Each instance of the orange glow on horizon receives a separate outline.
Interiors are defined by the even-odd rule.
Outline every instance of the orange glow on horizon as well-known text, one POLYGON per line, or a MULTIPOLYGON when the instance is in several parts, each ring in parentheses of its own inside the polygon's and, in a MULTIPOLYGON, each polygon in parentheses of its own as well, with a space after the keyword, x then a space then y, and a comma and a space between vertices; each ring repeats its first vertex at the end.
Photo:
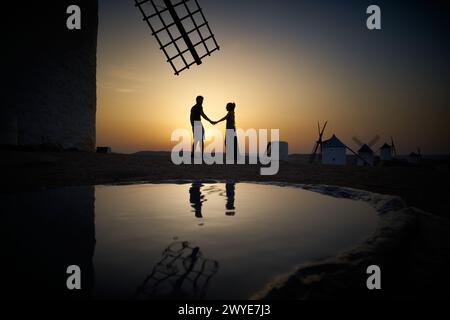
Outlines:
MULTIPOLYGON (((236 102, 236 123, 238 128, 279 129, 281 139, 289 142, 290 153, 310 153, 317 136, 317 121, 330 121, 323 137, 328 138, 334 133, 345 143, 356 148, 351 138, 355 136, 367 141, 377 134, 382 137, 380 143, 387 141, 393 136, 400 152, 408 153, 420 145, 425 152, 449 152, 450 141, 447 125, 449 114, 448 108, 441 107, 442 113, 430 113, 420 105, 428 104, 436 93, 431 90, 416 90, 412 85, 421 86, 402 76, 398 76, 381 83, 356 70, 347 68, 319 53, 297 48, 268 47, 261 41, 242 41, 230 38, 220 38, 221 50, 206 58, 202 64, 175 76, 153 40, 131 39, 128 44, 120 47, 120 53, 109 45, 99 43, 97 82, 98 86, 97 145, 111 146, 114 151, 129 153, 141 150, 169 150, 176 144, 170 141, 172 131, 178 128, 190 128, 189 113, 197 95, 205 96, 204 111, 214 121, 226 115, 225 106, 228 101, 236 102)), ((203 120, 205 128, 212 126, 203 120)), ((218 128, 224 129, 225 125, 221 123, 218 128)))

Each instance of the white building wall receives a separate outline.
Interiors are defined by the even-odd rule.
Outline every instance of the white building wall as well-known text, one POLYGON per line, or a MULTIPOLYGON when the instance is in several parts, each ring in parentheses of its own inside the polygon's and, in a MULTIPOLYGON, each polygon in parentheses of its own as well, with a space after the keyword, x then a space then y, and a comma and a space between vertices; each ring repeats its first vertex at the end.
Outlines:
POLYGON ((322 154, 322 164, 331 165, 345 165, 346 163, 346 148, 340 147, 336 148, 324 148, 322 154))
MULTIPOLYGON (((373 166, 374 160, 374 158, 373 153, 359 153, 359 156, 363 158, 370 166, 373 166)), ((367 165, 362 159, 358 158, 357 161, 357 165, 361 166, 366 165, 367 165)))
POLYGON ((383 160, 387 161, 392 160, 392 154, 391 150, 386 148, 387 149, 381 149, 380 154, 380 159, 383 160))

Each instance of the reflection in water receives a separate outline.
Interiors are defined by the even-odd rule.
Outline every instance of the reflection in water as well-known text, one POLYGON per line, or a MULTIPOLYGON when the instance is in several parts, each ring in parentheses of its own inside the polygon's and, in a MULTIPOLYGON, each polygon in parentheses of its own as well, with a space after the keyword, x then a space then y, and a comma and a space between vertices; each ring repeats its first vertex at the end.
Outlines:
POLYGON ((235 209, 234 205, 235 197, 235 183, 226 183, 226 199, 227 197, 226 206, 226 215, 234 216, 235 214, 235 209))
POLYGON ((221 299, 246 299, 278 275, 288 272, 293 266, 334 254, 357 244, 374 231, 378 220, 375 210, 363 202, 334 198, 295 188, 243 183, 229 184, 159 184, 51 189, 37 192, 0 193, 0 209, 2 213, 1 233, 6 239, 6 249, 2 253, 2 266, 7 269, 3 274, 2 291, 11 297, 127 299, 134 296, 145 299, 156 297, 179 297, 221 299), (66 283, 67 277, 66 270, 69 265, 78 265, 82 269, 81 290, 67 290, 66 283), (198 220, 190 210, 208 218, 208 224, 199 229, 198 220), (179 237, 190 242, 175 242, 166 249, 171 240, 179 237), (239 215, 229 218, 235 210, 239 208, 239 215), (190 195, 190 204, 186 199, 188 191, 190 195))
POLYGON ((191 247, 188 241, 180 242, 178 241, 171 244, 163 251, 161 260, 155 265, 151 273, 137 289, 137 297, 142 299, 155 298, 178 298, 201 299, 206 298, 206 291, 210 280, 217 272, 219 268, 219 263, 214 260, 205 259, 202 254, 199 247, 191 247))
MULTIPOLYGON (((235 182, 227 182, 225 185, 225 193, 220 189, 216 186, 211 186, 204 190, 209 194, 219 193, 222 196, 226 196, 225 214, 229 216, 235 216, 235 205, 234 207, 235 199, 235 182)), ((203 184, 199 182, 193 182, 189 190, 191 207, 194 209, 195 215, 198 218, 203 218, 202 211, 202 206, 203 202, 207 201, 206 197, 202 193, 203 184)))
POLYGON ((201 190, 202 184, 197 182, 193 182, 189 190, 191 207, 194 209, 195 215, 198 218, 202 218, 202 203, 207 200, 205 200, 204 195, 202 195, 201 190))
POLYGON ((94 285, 94 274, 93 259, 95 244, 94 204, 95 198, 94 187, 76 187, 63 189, 0 195, 1 210, 4 214, 2 225, 5 229, 3 233, 10 244, 7 252, 3 252, 8 271, 4 275, 2 289, 11 296, 17 298, 86 298, 91 297, 94 285), (69 265, 78 265, 81 270, 81 290, 68 290, 66 284, 68 276, 66 270, 69 265))

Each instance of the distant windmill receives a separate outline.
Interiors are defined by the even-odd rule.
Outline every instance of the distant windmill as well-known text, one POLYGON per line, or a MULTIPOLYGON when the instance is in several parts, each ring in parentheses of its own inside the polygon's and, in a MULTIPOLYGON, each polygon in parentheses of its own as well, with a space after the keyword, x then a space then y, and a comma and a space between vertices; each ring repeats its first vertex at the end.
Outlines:
POLYGON ((358 151, 359 158, 358 159, 358 165, 368 165, 372 166, 373 165, 374 157, 373 146, 377 143, 380 138, 378 135, 371 140, 367 143, 364 143, 356 137, 353 137, 353 141, 358 145, 361 147, 358 151))
POLYGON ((322 154, 322 148, 323 142, 322 138, 328 121, 326 121, 321 129, 319 121, 318 124, 318 139, 315 143, 313 150, 311 154, 309 162, 312 163, 314 162, 317 152, 320 146, 320 151, 322 154))
POLYGON ((380 160, 383 161, 392 161, 395 156, 396 158, 396 153, 395 146, 392 136, 391 139, 391 144, 388 144, 386 141, 380 148, 380 160))
POLYGON ((416 163, 420 162, 422 159, 422 155, 420 147, 417 147, 417 153, 415 152, 411 152, 408 158, 409 162, 416 163))
MULTIPOLYGON (((317 125, 318 127, 318 138, 316 142, 315 143, 312 153, 311 153, 309 162, 311 163, 315 162, 314 161, 320 146, 320 151, 322 155, 322 153, 324 145, 324 143, 329 141, 332 140, 334 136, 330 140, 324 141, 323 140, 323 135, 328 122, 329 121, 326 121, 321 129, 319 121, 317 125)), ((351 148, 344 144, 341 144, 358 158, 358 162, 360 162, 363 164, 370 165, 374 164, 368 161, 358 153, 356 152, 351 148)), ((369 144, 373 145, 378 141, 380 137, 376 136, 369 144)), ((364 145, 360 140, 355 137, 354 136, 354 140, 356 139, 360 145, 364 145)), ((341 142, 339 141, 339 143, 343 143, 341 142)))

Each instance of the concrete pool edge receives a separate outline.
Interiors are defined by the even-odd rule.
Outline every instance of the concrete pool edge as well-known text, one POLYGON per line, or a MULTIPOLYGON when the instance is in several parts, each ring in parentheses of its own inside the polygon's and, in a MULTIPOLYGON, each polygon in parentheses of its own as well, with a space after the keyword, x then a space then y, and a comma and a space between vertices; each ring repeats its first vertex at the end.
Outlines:
MULTIPOLYGON (((280 275, 264 286, 249 298, 254 299, 331 299, 336 297, 345 298, 363 298, 369 295, 369 291, 366 286, 367 273, 366 268, 370 265, 378 265, 383 270, 388 270, 387 275, 383 274, 384 293, 389 292, 389 296, 395 296, 397 289, 385 283, 398 283, 406 280, 395 281, 392 277, 399 272, 405 258, 406 250, 417 233, 418 216, 434 216, 414 208, 408 207, 400 197, 380 194, 363 190, 346 187, 327 185, 319 185, 279 182, 243 181, 234 181, 238 183, 250 183, 298 188, 334 197, 366 202, 377 211, 379 219, 375 232, 361 243, 350 249, 323 260, 314 261, 298 266, 291 272, 284 275, 280 275)), ((153 181, 145 182, 140 181, 135 184, 160 184, 167 183, 184 184, 191 183, 195 180, 165 180, 157 182, 153 181)), ((195 182, 207 183, 224 183, 230 181, 210 179, 200 179, 195 182)), ((115 185, 128 185, 131 183, 120 183, 115 185)))
POLYGON ((407 279, 394 279, 401 272, 407 255, 413 239, 417 234, 419 216, 425 216, 431 219, 437 218, 435 216, 426 212, 407 206, 399 196, 384 195, 368 191, 339 186, 321 185, 297 184, 275 182, 268 184, 290 187, 295 187, 316 192, 335 197, 363 201, 372 206, 378 214, 379 220, 375 232, 365 240, 351 249, 326 259, 308 262, 297 267, 295 271, 279 276, 251 297, 251 299, 333 299, 340 298, 361 299, 374 297, 395 298, 400 290, 398 286, 407 285, 407 279), (368 290, 366 284, 367 275, 366 270, 369 265, 378 265, 383 270, 388 270, 389 274, 384 278, 388 279, 389 286, 384 288, 384 293, 389 292, 382 296, 368 290))

